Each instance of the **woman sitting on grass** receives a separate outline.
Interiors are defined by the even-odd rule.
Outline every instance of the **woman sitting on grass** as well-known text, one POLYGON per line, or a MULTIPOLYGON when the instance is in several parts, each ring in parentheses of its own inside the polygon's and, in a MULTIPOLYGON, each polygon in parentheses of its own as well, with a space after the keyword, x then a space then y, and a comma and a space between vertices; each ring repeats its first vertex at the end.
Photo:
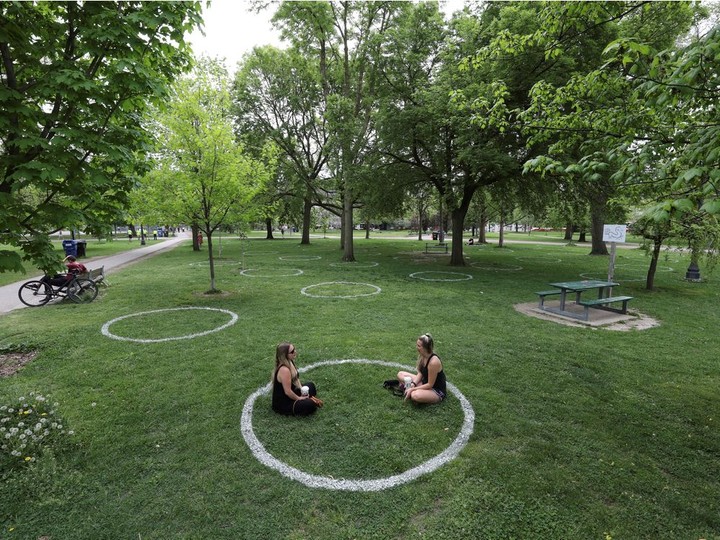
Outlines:
POLYGON ((323 405, 322 401, 316 397, 316 388, 313 382, 307 382, 305 386, 301 386, 297 369, 294 362, 298 351, 292 344, 285 342, 279 344, 276 349, 276 361, 272 379, 272 408, 275 412, 286 415, 305 416, 312 414, 323 405))
POLYGON ((417 403, 440 403, 446 396, 446 379, 442 364, 439 358, 433 351, 433 337, 428 333, 420 336, 417 340, 416 345, 418 352, 417 373, 413 374, 405 371, 398 372, 397 378, 404 391, 404 398, 417 403), (409 379, 409 384, 404 383, 409 379))

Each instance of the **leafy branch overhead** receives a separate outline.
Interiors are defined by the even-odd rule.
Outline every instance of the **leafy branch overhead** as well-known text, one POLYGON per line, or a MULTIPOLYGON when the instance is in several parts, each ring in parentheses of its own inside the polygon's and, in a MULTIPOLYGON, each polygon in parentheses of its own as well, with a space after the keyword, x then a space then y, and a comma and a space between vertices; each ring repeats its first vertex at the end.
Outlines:
MULTIPOLYGON (((95 214, 120 213, 135 176, 143 170, 142 154, 147 148, 148 139, 141 125, 142 116, 148 105, 163 99, 172 80, 189 67, 192 56, 183 36, 200 22, 200 4, 190 2, 2 2, 0 11, 0 137, 0 242, 21 248, 22 258, 49 270, 57 261, 46 235, 62 228, 76 228, 93 220, 95 214)), ((21 269, 21 255, 9 254, 1 258, 0 271, 21 269)))

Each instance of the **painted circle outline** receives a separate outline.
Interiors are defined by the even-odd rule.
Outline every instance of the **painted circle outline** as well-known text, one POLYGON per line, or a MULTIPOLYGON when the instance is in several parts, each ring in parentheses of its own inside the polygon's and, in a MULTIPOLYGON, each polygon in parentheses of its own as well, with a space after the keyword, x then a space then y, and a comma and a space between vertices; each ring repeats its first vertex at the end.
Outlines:
POLYGON ((304 274, 303 270, 297 269, 292 269, 297 273, 291 274, 265 275, 266 276, 260 275, 256 275, 246 274, 247 271, 260 270, 258 269, 244 269, 239 272, 239 276, 240 275, 247 277, 271 278, 278 277, 291 277, 298 276, 304 274))
MULTIPOLYGON (((591 272, 585 272, 578 275, 584 279, 587 279, 603 281, 607 281, 607 275, 601 275, 603 274, 598 275, 591 272)), ((625 279, 625 278, 620 279, 615 276, 614 279, 619 279, 623 282, 641 282, 646 281, 646 277, 636 278, 629 278, 625 279)))
MULTIPOLYGON (((338 479, 306 473, 279 460, 268 452, 256 436, 252 428, 252 415, 254 403, 258 397, 270 393, 271 389, 270 383, 258 389, 248 397, 244 404, 241 419, 241 433, 246 443, 255 457, 264 465, 279 472, 284 476, 312 488, 319 488, 343 491, 379 491, 409 482, 421 476, 434 471, 458 456, 469 440, 474 428, 475 412, 467 398, 451 382, 446 382, 447 388, 460 402, 464 415, 463 423, 458 435, 443 452, 418 465, 399 474, 384 478, 365 480, 338 479)), ((323 361, 298 369, 302 373, 321 366, 349 364, 373 364, 409 370, 415 369, 398 363, 363 359, 349 359, 323 361)))
POLYGON ((553 263, 557 264, 562 262, 562 259, 558 257, 543 255, 535 256, 525 255, 527 256, 515 256, 514 258, 519 261, 524 262, 538 262, 553 263))
POLYGON ((523 270, 523 267, 518 265, 493 266, 482 266, 479 264, 484 264, 479 261, 470 263, 470 266, 476 268, 485 270, 502 271, 511 271, 513 272, 523 270))
POLYGON ((317 255, 313 256, 297 255, 291 255, 289 256, 280 256, 279 259, 289 261, 302 261, 319 260, 323 258, 317 255))
POLYGON ((415 272, 409 275, 411 278, 425 281, 438 282, 454 282, 472 280, 474 276, 467 274, 457 272, 435 271, 418 271, 420 272, 415 272), (417 274, 428 274, 426 273, 443 274, 450 274, 455 275, 466 276, 466 279, 429 279, 421 277, 417 277, 417 274))
POLYGON ((135 313, 118 317, 107 322, 101 327, 101 333, 107 337, 122 341, 128 341, 142 343, 156 343, 187 339, 191 339, 220 331, 236 323, 238 319, 238 315, 231 311, 219 308, 201 307, 181 307, 179 308, 168 308, 135 313), (125 319, 133 317, 156 313, 172 311, 179 311, 182 310, 200 310, 217 311, 231 315, 231 320, 227 323, 216 328, 203 332, 176 337, 163 338, 159 339, 145 339, 131 338, 120 336, 113 334, 109 331, 109 327, 116 322, 125 319))
POLYGON ((378 262, 371 261, 367 263, 344 262, 342 263, 330 263, 330 266, 341 268, 369 268, 379 266, 378 262))
MULTIPOLYGON (((619 264, 615 264, 615 268, 621 268, 629 270, 638 270, 643 273, 647 273, 648 267, 638 263, 623 263, 619 264)), ((656 268, 656 272, 668 272, 666 273, 674 272, 678 272, 674 268, 664 265, 658 265, 656 268)))
POLYGON ((372 296, 380 293, 383 290, 378 286, 366 283, 341 281, 334 281, 332 282, 325 282, 307 286, 299 291, 304 295, 313 298, 354 298, 372 296), (336 296, 318 295, 308 294, 307 289, 324 285, 334 285, 332 284, 353 285, 364 285, 376 289, 376 291, 368 294, 346 295, 336 296))
MULTIPOLYGON (((234 266, 241 265, 243 262, 237 262, 233 261, 233 262, 218 261, 214 262, 214 266, 218 267, 229 266, 234 266)), ((189 266, 198 267, 209 267, 209 262, 205 261, 198 262, 188 263, 189 266)))

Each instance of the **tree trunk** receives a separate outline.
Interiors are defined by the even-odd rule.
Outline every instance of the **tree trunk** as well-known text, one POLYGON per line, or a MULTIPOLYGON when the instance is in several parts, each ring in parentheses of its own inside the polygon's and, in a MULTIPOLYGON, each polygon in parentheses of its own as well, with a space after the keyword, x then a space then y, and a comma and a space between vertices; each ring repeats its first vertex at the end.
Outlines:
POLYGON ((572 241, 574 229, 574 225, 571 223, 567 223, 565 230, 564 240, 568 241, 572 241))
POLYGON ((350 189, 346 188, 343 199, 343 221, 342 225, 343 229, 343 255, 342 260, 345 262, 354 262, 353 227, 353 211, 352 198, 350 195, 350 189))
POLYGON ((200 246, 198 240, 198 238, 199 228, 197 224, 192 224, 191 227, 192 235, 193 247, 193 251, 200 251, 200 246))
POLYGON ((608 255, 607 245, 603 240, 603 229, 605 222, 605 213, 607 198, 604 194, 597 194, 590 200, 591 214, 591 240, 592 244, 590 255, 608 255))
POLYGON ((499 236, 498 247, 504 247, 504 226, 505 228, 504 216, 501 215, 499 226, 499 236))
POLYGON ((207 236, 208 252, 208 256, 210 271, 210 292, 216 292, 215 283, 215 278, 214 259, 213 250, 212 235, 208 231, 207 236))
POLYGON ((484 208, 483 209, 480 216, 480 222, 478 234, 478 242, 482 244, 487 244, 486 229, 487 231, 487 217, 484 208))
POLYGON ((366 220, 365 225, 365 238, 368 239, 370 238, 370 224, 369 220, 366 220))
POLYGON ((306 197, 304 198, 303 213, 302 236, 301 241, 301 245, 310 245, 310 239, 311 217, 312 203, 309 194, 306 194, 306 197))
POLYGON ((467 211, 469 205, 461 205, 460 207, 452 211, 452 244, 450 264, 452 266, 465 266, 465 263, 463 255, 463 234, 464 222, 467 211))
POLYGON ((268 217, 268 218, 265 219, 266 229, 266 239, 270 240, 274 239, 272 227, 272 219, 268 217))
POLYGON ((586 231, 583 229, 581 229, 579 233, 579 235, 578 242, 579 242, 583 243, 587 241, 586 238, 586 231))
POLYGON ((660 253, 662 244, 662 239, 658 237, 654 237, 654 242, 651 260, 647 275, 646 282, 646 290, 654 290, 654 279, 657 267, 657 263, 659 258, 660 253))

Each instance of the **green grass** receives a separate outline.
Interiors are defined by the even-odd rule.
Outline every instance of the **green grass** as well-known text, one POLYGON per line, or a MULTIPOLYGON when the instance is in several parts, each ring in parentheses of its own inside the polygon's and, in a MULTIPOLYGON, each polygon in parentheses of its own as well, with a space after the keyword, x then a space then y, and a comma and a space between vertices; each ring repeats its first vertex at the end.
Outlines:
MULTIPOLYGON (((568 327, 525 316, 512 309, 514 304, 535 301, 534 291, 547 289, 547 283, 607 273, 608 257, 588 257, 589 246, 527 245, 466 247, 469 266, 450 269, 445 256, 423 256, 424 242, 357 238, 355 264, 342 262, 337 239, 313 239, 311 246, 300 246, 296 235, 282 240, 225 240, 216 273, 220 295, 203 296, 210 285, 205 253, 192 253, 189 243, 121 270, 93 304, 22 309, 0 317, 0 350, 20 346, 38 349, 38 357, 14 376, 0 380, 0 405, 32 391, 51 394, 68 426, 75 431, 72 442, 28 468, 7 474, 0 484, 0 538, 185 539, 300 539, 449 538, 720 539, 720 480, 718 286, 713 276, 701 284, 683 281, 688 259, 675 255, 661 261, 654 293, 643 290, 648 259, 638 250, 619 249, 616 274, 622 293, 636 297, 630 306, 660 321, 659 328, 627 332, 568 327), (337 359, 365 359, 414 365, 416 336, 431 331, 448 376, 474 407, 476 424, 468 444, 453 461, 409 483, 379 492, 349 492, 310 488, 258 462, 242 438, 239 421, 247 398, 269 382, 277 342, 290 339, 299 350, 299 367, 337 359), (209 307, 233 311, 240 318, 234 326, 193 339, 148 343, 113 340, 101 335, 102 324, 125 315, 183 307, 209 307), (317 298, 300 294, 304 287, 338 281, 376 285, 381 293, 357 298, 317 298), (438 279, 450 271, 473 276, 471 280, 438 282, 410 278, 417 271, 438 279)), ((346 364, 315 367, 301 378, 315 381, 326 404, 313 418, 293 419, 272 414, 267 395, 256 399, 253 429, 271 455, 309 474, 354 479, 372 479, 399 474, 443 451, 458 434, 464 415, 455 395, 436 407, 414 407, 381 387, 396 369, 378 365, 346 364)), ((161 311, 122 319, 110 326, 112 334, 141 339, 160 339, 206 331, 228 322, 228 316, 214 310, 161 311)), ((333 296, 371 292, 366 285, 326 285, 309 290, 333 296)))

